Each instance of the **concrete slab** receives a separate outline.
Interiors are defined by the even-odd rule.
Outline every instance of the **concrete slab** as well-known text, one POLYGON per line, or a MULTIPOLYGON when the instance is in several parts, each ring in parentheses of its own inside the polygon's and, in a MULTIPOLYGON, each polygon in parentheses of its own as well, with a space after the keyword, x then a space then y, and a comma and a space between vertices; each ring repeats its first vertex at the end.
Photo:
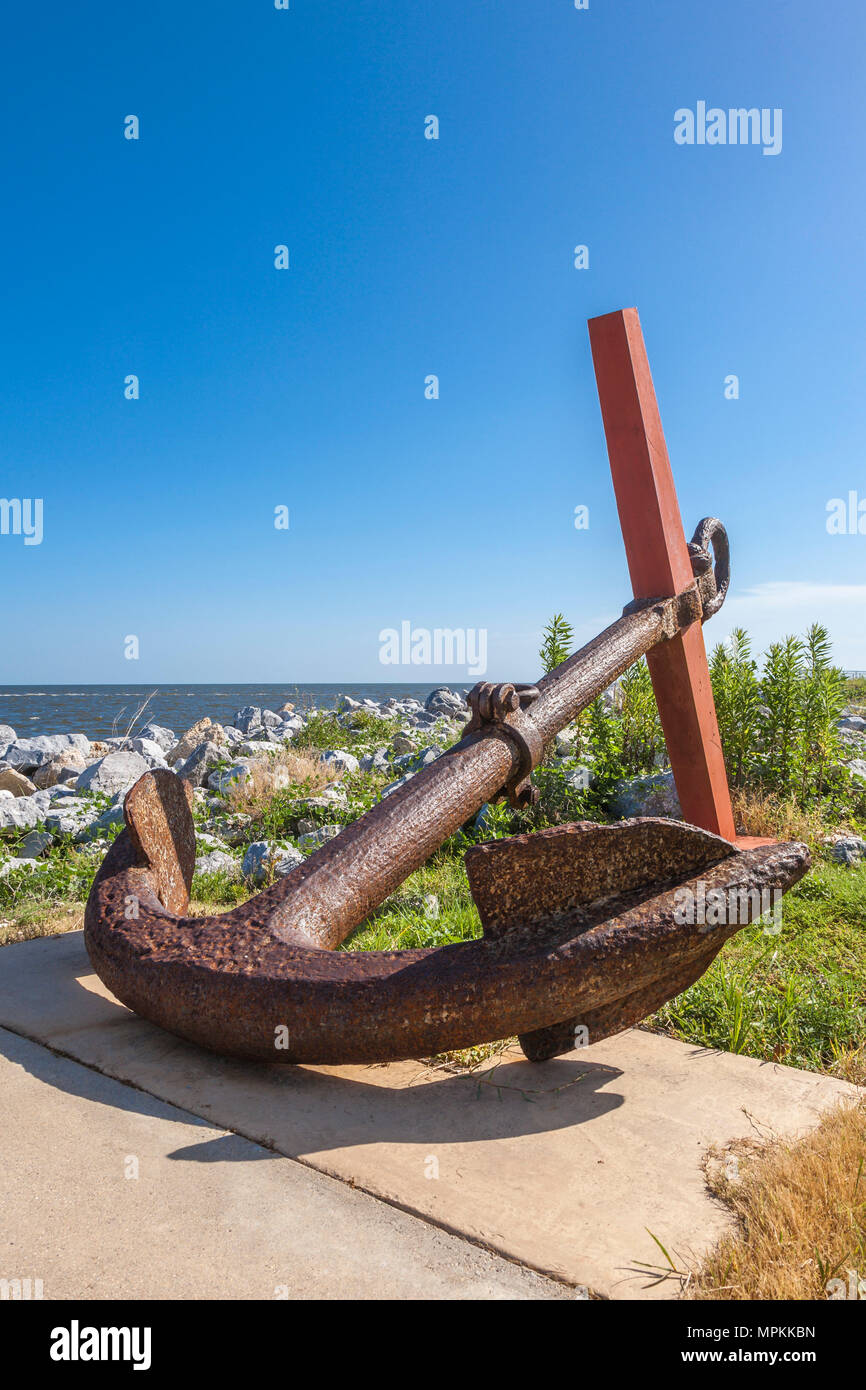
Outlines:
POLYGON ((0 1137, 0 1278, 40 1280, 45 1299, 477 1299, 573 1299, 572 1291, 355 1190, 6 1031, 0 1029, 0 1093, 4 1099, 0 1137))
POLYGON ((539 1066, 529 1066, 515 1050, 484 1076, 448 1075, 413 1062, 369 1067, 289 1067, 239 1063, 208 1054, 139 1019, 112 998, 93 974, 79 933, 7 946, 0 951, 0 1024, 290 1157, 356 1186, 539 1271, 613 1298, 667 1298, 679 1292, 674 1281, 656 1282, 639 1268, 660 1263, 662 1257, 648 1231, 683 1257, 699 1256, 728 1226, 729 1216, 706 1192, 702 1164, 707 1148, 745 1136, 800 1132, 812 1126, 824 1109, 858 1092, 856 1087, 811 1073, 701 1049, 637 1030, 539 1066))

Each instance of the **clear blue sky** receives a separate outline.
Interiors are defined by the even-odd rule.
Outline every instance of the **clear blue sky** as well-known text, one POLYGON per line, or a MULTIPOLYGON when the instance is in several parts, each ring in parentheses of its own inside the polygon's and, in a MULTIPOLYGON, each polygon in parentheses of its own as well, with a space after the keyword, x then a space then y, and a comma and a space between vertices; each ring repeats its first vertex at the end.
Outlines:
POLYGON ((532 679, 541 626, 562 609, 584 640, 612 619, 630 596, 591 364, 585 319, 633 303, 641 315, 687 530, 707 512, 722 516, 733 540, 733 597, 705 632, 709 644, 743 622, 760 645, 820 618, 830 626, 842 665, 865 669, 866 537, 826 534, 827 500, 866 490, 863 101, 864 10, 847 2, 734 0, 721 4, 551 0, 293 0, 287 13, 265 0, 55 4, 13 8, 4 19, 2 110, 3 280, 1 497, 44 498, 43 544, 0 535, 0 683, 426 679, 428 670, 379 665, 379 631, 407 619, 417 626, 488 629, 490 679, 532 679), (783 109, 783 152, 767 158, 757 146, 677 146, 673 112, 708 105, 783 109), (274 245, 290 246, 290 270, 274 269, 274 245), (590 506, 590 530, 573 529, 576 505, 590 506), (573 268, 574 245, 589 246, 590 269, 573 268), (124 377, 140 377, 140 400, 124 399, 124 377), (140 140, 124 139, 126 115, 140 117, 140 140), (439 375, 440 399, 425 400, 424 377, 439 375), (740 400, 725 400, 726 375, 739 375, 740 400), (139 637, 139 661, 123 658, 126 635, 139 637), (290 508, 290 530, 273 528, 277 505, 290 508), (439 141, 423 138, 428 114, 440 118, 439 141))

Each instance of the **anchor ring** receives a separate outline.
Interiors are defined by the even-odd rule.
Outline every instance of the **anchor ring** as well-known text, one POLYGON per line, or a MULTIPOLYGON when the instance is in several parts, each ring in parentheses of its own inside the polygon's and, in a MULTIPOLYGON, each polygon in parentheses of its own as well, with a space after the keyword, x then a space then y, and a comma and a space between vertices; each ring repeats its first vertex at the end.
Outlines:
POLYGON ((723 606, 730 582, 730 547, 727 532, 722 522, 716 517, 705 517, 698 523, 688 548, 693 574, 698 581, 702 599, 702 622, 714 615, 723 606))

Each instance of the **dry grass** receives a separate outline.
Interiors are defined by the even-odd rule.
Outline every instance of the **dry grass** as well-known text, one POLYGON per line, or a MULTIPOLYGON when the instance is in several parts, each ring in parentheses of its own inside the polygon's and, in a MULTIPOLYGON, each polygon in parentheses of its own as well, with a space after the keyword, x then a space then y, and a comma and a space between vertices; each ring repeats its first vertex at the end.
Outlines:
MULTIPOLYGON (((53 904, 45 908, 44 912, 16 920, 0 916, 0 947, 20 942, 83 930, 85 905, 81 902, 64 906, 53 904)), ((197 917, 215 915, 226 911, 225 905, 195 901, 190 901, 188 915, 197 917)))
POLYGON ((35 912, 22 918, 11 917, 0 915, 0 947, 22 941, 62 934, 83 929, 84 919, 84 903, 76 903, 65 906, 47 905, 42 913, 35 912))
POLYGON ((866 1041, 858 1047, 838 1047, 833 1065, 829 1070, 829 1074, 856 1085, 866 1087, 866 1041))
POLYGON ((187 913, 188 917, 203 917, 216 916, 224 913, 228 910, 225 904, 207 902, 196 899, 191 899, 189 905, 187 913))
POLYGON ((480 1067, 488 1065, 503 1054, 518 1040, 514 1037, 493 1042, 480 1044, 439 1054, 425 1060, 431 1069, 460 1073, 472 1072, 480 1067))
POLYGON ((343 774, 342 769, 321 764, 316 755, 283 747, 274 754, 256 759, 251 765, 249 775, 244 781, 233 784, 225 798, 231 812, 247 814, 255 818, 261 815, 276 794, 289 788, 298 790, 299 795, 315 795, 340 779, 343 774))
POLYGON ((825 1300, 830 1279, 843 1279, 847 1288, 850 1269, 866 1281, 866 1101, 840 1106, 827 1114, 815 1130, 797 1141, 775 1140, 763 1145, 744 1144, 731 1150, 739 1173, 735 1179, 725 1175, 730 1171, 730 1157, 719 1174, 708 1178, 715 1193, 732 1208, 739 1221, 739 1232, 723 1238, 691 1282, 687 1296, 698 1300, 825 1300))
MULTIPOLYGON (((802 809, 791 800, 784 800, 770 793, 733 789, 732 800, 735 824, 747 835, 773 837, 783 840, 793 840, 813 844, 822 839, 826 831, 819 808, 802 809)), ((846 830, 847 826, 839 825, 839 831, 846 830)))

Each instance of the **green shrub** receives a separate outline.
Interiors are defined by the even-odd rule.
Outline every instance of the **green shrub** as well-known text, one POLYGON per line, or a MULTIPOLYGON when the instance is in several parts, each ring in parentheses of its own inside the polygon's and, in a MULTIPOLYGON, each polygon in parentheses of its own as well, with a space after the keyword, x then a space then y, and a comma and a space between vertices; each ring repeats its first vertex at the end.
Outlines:
MULTIPOLYGON (((844 748, 836 724, 856 685, 833 664, 827 629, 816 622, 802 639, 792 635, 769 646, 760 671, 747 632, 736 628, 728 642, 714 647, 709 665, 721 739, 730 784, 734 789, 788 803, 805 810, 818 806, 826 820, 859 820, 866 815, 866 787, 854 783, 843 764, 844 748)), ((617 780, 649 774, 666 763, 665 744, 647 662, 641 658, 615 684, 613 702, 598 699, 573 722, 573 758, 592 764, 593 790, 582 802, 583 815, 603 815, 617 780)), ((567 655, 572 631, 559 613, 547 625, 540 654, 546 670, 567 655)), ((558 814, 555 784, 535 775, 550 816, 558 814)), ((545 813, 544 805, 535 815, 536 823, 545 813)))
POLYGON ((561 614, 556 614, 544 630, 542 644, 539 655, 544 672, 548 673, 569 658, 573 642, 573 628, 561 614))
POLYGON ((729 779, 734 786, 743 787, 754 764, 756 735, 760 718, 760 695, 756 664, 751 655, 750 639, 743 629, 734 629, 728 645, 718 644, 713 651, 710 663, 710 671, 718 721, 729 779))

